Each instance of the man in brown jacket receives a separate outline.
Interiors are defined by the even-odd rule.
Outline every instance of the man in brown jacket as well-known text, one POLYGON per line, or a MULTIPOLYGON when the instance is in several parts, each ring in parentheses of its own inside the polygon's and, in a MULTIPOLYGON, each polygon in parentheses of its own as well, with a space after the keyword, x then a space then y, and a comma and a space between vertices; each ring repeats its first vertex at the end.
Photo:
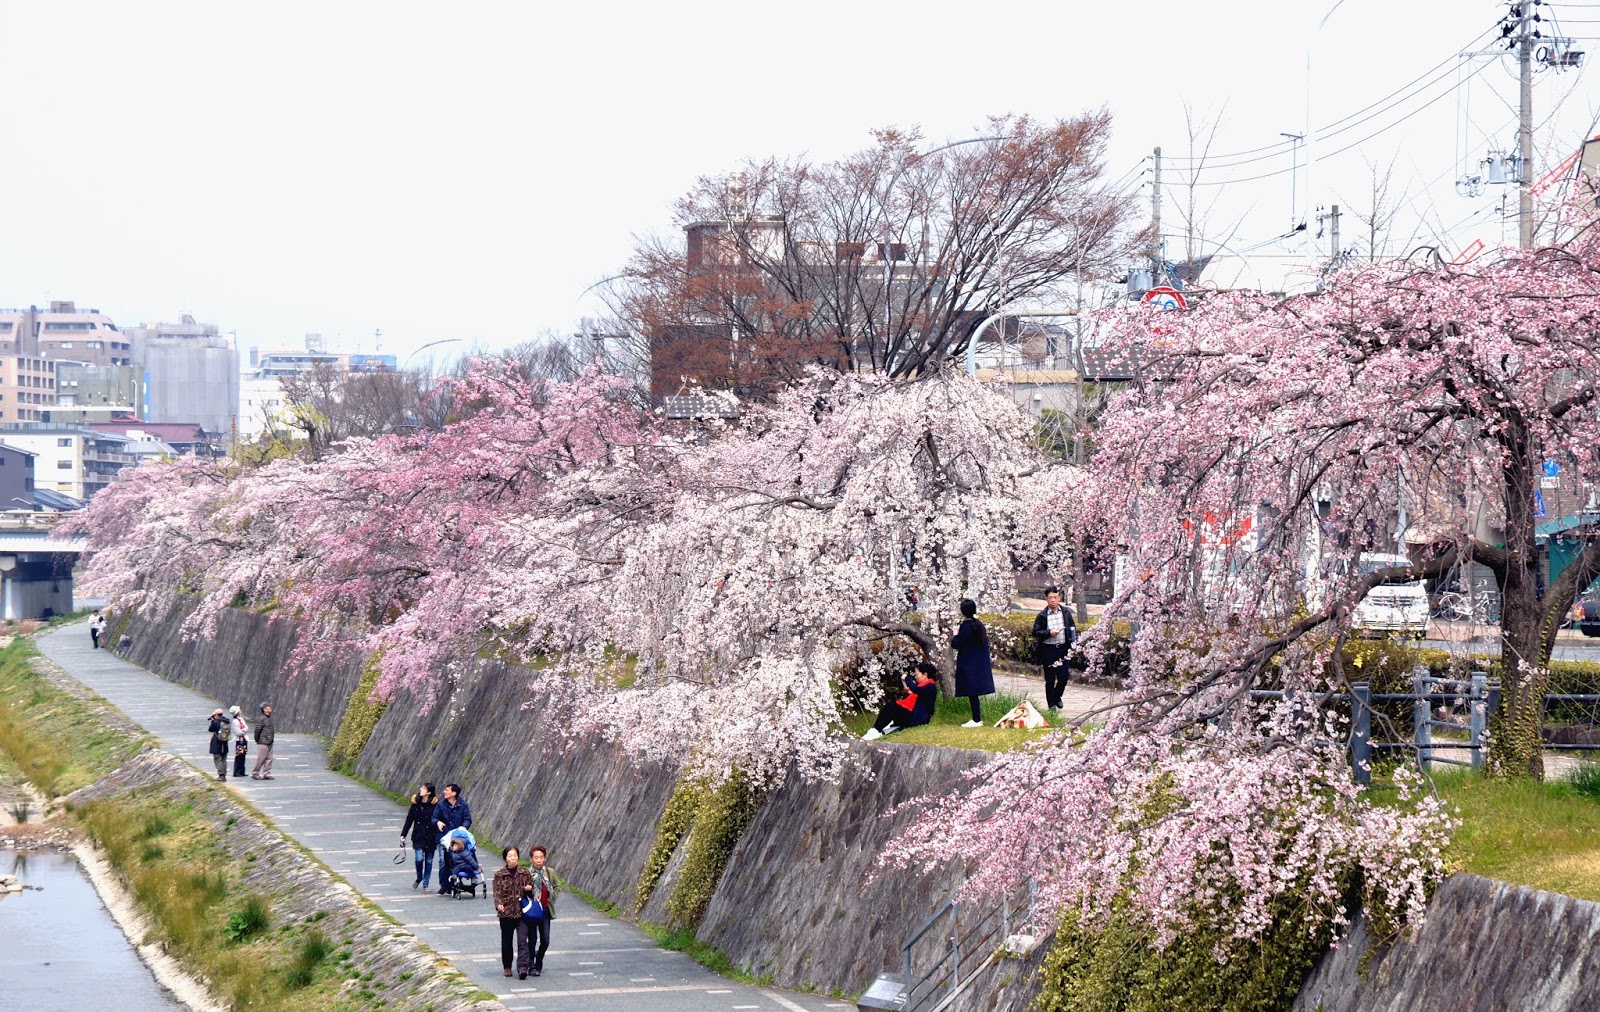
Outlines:
POLYGON ((502 958, 504 977, 512 976, 512 938, 516 939, 516 971, 519 979, 526 979, 531 966, 528 925, 524 918, 521 905, 523 897, 532 893, 534 883, 527 869, 519 867, 519 851, 514 845, 504 850, 505 866, 494 874, 492 882, 492 893, 500 926, 502 958))

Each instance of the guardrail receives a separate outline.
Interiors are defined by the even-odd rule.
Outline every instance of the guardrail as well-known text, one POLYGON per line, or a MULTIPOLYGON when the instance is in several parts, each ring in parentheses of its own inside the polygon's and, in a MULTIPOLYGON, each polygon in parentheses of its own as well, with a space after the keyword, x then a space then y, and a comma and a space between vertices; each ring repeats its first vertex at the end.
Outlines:
POLYGON ((1029 924, 1035 911, 1035 887, 1030 879, 1024 896, 1003 896, 998 904, 982 910, 972 903, 964 904, 953 894, 901 946, 905 970, 903 999, 897 1007, 904 1012, 937 1012, 959 993, 964 985, 1009 940, 1017 926, 1029 924), (937 930, 934 943, 923 947, 923 954, 932 957, 931 965, 919 975, 916 970, 918 947, 937 930))
MULTIPOLYGON (((1350 755, 1357 783, 1369 784, 1373 751, 1413 751, 1426 769, 1434 763, 1481 767, 1488 751, 1488 717, 1500 707, 1501 685, 1482 671, 1473 672, 1468 680, 1440 678, 1419 667, 1413 671, 1413 691, 1408 693, 1374 693, 1367 682, 1352 683, 1350 692, 1338 695, 1351 707, 1350 755), (1372 741, 1373 703, 1409 702, 1411 706, 1412 737, 1410 741, 1372 741), (1438 741, 1433 734, 1437 728, 1467 733, 1466 741, 1438 741), (1454 715, 1458 704, 1465 710, 1465 721, 1436 715, 1441 710, 1454 715), (1466 759, 1438 753, 1467 751, 1466 759)), ((1600 694, 1545 694, 1543 703, 1600 703, 1600 694)), ((1544 750, 1600 751, 1600 743, 1541 743, 1544 750)), ((1277 690, 1251 690, 1251 699, 1294 699, 1294 693, 1277 690)))

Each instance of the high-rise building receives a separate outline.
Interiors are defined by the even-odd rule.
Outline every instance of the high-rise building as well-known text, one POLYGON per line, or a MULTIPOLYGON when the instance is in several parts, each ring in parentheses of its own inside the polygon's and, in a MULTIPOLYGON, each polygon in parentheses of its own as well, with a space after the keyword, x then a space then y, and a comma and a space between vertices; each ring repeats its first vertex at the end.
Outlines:
POLYGON ((78 310, 73 301, 52 301, 47 311, 31 306, 26 309, 0 309, 0 354, 101 365, 129 365, 132 360, 132 347, 128 335, 121 333, 109 317, 96 309, 78 310))
POLYGON ((186 313, 179 323, 149 323, 127 330, 132 342, 133 360, 143 367, 144 402, 136 413, 143 420, 158 423, 196 423, 208 432, 226 436, 233 430, 239 410, 240 378, 237 350, 228 338, 219 334, 217 325, 198 323, 186 313))

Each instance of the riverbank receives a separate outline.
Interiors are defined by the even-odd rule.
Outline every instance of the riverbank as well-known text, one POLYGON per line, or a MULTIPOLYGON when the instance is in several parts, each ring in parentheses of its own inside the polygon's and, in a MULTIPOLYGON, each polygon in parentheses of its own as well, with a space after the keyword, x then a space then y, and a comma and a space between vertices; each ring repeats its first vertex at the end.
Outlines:
POLYGON ((81 838, 87 871, 124 889, 125 904, 107 884, 109 899, 129 917, 123 928, 195 978, 201 993, 179 991, 196 1008, 274 1009, 288 1007, 318 1012, 380 1007, 438 1012, 493 1012, 503 1009, 425 946, 371 908, 328 868, 289 842, 248 806, 164 750, 153 748, 143 730, 20 641, 0 650, 0 749, 62 808, 57 820, 81 838))

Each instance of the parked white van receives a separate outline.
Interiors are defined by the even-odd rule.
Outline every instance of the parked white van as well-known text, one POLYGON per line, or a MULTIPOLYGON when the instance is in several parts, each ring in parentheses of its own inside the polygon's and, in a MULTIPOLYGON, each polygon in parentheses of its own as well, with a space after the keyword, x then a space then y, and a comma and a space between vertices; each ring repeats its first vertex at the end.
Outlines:
MULTIPOLYGON (((1430 610, 1424 582, 1420 579, 1410 582, 1383 585, 1373 588, 1356 606, 1353 616, 1353 627, 1361 631, 1406 633, 1419 639, 1426 633, 1430 610)), ((1410 565, 1410 560, 1401 554, 1362 553, 1358 562, 1360 574, 1368 574, 1379 570, 1410 565)))

